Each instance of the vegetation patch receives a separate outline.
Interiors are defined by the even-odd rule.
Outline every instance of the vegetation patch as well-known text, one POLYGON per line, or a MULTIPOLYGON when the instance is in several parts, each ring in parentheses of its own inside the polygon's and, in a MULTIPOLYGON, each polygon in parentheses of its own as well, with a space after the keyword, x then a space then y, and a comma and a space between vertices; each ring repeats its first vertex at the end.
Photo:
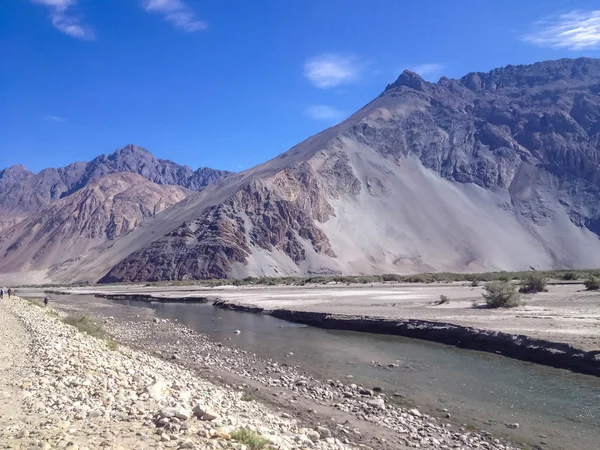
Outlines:
POLYGON ((107 339, 106 342, 107 347, 112 351, 117 351, 119 347, 119 346, 118 342, 113 339, 107 339))
POLYGON ((584 285, 586 289, 586 290, 593 291, 600 290, 600 278, 592 275, 590 275, 589 278, 584 281, 584 285))
POLYGON ((57 310, 48 308, 46 311, 46 314, 49 316, 59 318, 60 316, 60 315, 57 310))
POLYGON ((44 308, 44 304, 41 302, 37 300, 28 298, 22 298, 32 305, 40 308, 44 308))
POLYGON ((252 450, 259 450, 267 447, 270 443, 270 441, 257 433, 244 428, 239 429, 234 431, 230 434, 231 438, 239 443, 243 444, 247 446, 252 450))
POLYGON ((96 322, 88 316, 70 316, 64 317, 63 322, 76 328, 80 331, 85 333, 91 336, 103 339, 106 337, 106 333, 102 325, 96 322))
POLYGON ((507 308, 519 306, 520 295, 516 288, 516 286, 509 282, 497 281, 487 283, 484 287, 485 291, 482 295, 488 308, 507 308))
POLYGON ((255 396, 248 392, 244 392, 241 397, 241 400, 246 402, 250 402, 255 400, 255 396))
POLYGON ((567 272, 563 274, 561 274, 563 275, 559 278, 565 281, 574 281, 579 279, 579 275, 575 272, 567 272))
POLYGON ((522 282, 519 292, 528 294, 542 292, 547 292, 547 279, 539 275, 531 275, 522 282))

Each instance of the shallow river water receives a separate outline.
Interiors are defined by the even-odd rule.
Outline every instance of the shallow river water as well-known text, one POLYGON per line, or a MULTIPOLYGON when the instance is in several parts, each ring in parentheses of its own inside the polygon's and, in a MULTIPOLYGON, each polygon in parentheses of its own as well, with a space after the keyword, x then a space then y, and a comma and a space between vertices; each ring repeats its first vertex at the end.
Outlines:
MULTIPOLYGON (((399 393, 406 397, 402 400, 431 412, 446 410, 463 423, 491 431, 504 432, 531 445, 551 449, 600 449, 600 378, 514 360, 497 355, 401 337, 319 329, 290 323, 269 316, 218 309, 209 304, 170 304, 127 301, 112 304, 153 309, 159 317, 176 320, 216 341, 221 341, 266 357, 300 366, 318 378, 349 381, 346 376, 352 375, 354 382, 370 388, 380 386, 386 394, 399 393), (519 423, 519 430, 508 430, 505 424, 519 423)), ((61 296, 55 300, 61 303, 109 302, 90 296, 61 296)))

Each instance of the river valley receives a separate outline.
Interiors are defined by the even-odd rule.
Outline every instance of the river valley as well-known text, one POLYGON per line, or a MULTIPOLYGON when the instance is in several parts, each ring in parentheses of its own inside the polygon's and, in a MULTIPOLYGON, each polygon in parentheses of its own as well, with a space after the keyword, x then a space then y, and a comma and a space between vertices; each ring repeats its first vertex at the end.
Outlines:
MULTIPOLYGON (((290 323, 265 315, 238 312, 216 308, 210 304, 152 303, 133 301, 116 302, 87 295, 59 295, 52 300, 60 308, 103 316, 134 318, 142 312, 180 323, 225 345, 238 347, 263 357, 297 366, 322 380, 335 379, 354 382, 371 388, 378 387, 403 405, 416 406, 429 413, 441 417, 448 413, 455 423, 489 431, 538 448, 573 449, 598 449, 597 434, 600 424, 600 378, 515 360, 492 354, 400 337, 341 331, 326 330, 290 323), (512 424, 519 424, 518 428, 507 428, 512 424)), ((40 291, 20 295, 42 296, 40 291)))

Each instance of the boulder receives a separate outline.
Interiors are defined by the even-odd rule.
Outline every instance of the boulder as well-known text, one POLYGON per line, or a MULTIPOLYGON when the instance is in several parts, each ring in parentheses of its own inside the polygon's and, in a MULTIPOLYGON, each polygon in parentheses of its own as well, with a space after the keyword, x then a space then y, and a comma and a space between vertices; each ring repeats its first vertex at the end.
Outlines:
POLYGON ((385 410, 386 408, 384 400, 381 398, 376 398, 368 401, 367 404, 371 407, 382 410, 385 410))
POLYGON ((163 400, 167 392, 167 386, 162 380, 158 380, 145 388, 145 392, 153 399, 157 401, 163 400))

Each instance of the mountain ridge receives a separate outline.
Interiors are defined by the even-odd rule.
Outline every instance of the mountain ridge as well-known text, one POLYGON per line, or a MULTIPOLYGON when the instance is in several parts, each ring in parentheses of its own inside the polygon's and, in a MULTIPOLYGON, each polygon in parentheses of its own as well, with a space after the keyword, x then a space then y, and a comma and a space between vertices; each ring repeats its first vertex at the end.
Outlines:
POLYGON ((181 166, 171 161, 156 158, 144 148, 130 144, 108 155, 101 155, 88 162, 75 162, 60 168, 46 168, 35 174, 21 165, 15 165, 0 171, 0 223, 0 231, 8 224, 13 224, 42 209, 54 202, 71 194, 106 175, 123 172, 136 173, 157 184, 174 185, 197 191, 209 184, 228 176, 231 172, 223 171, 201 167, 195 171, 186 166, 181 166))
POLYGON ((57 201, 6 230, 0 234, 0 272, 35 270, 56 264, 86 252, 100 243, 115 239, 133 230, 147 218, 182 200, 191 192, 178 186, 164 185, 157 185, 137 174, 123 172, 106 175, 91 183, 76 192, 57 201))
MULTIPOLYGON (((314 142, 303 156, 317 165, 324 163, 313 157, 326 147, 333 158, 328 172, 322 170, 318 188, 329 192, 314 195, 334 211, 327 219, 310 213, 310 200, 300 207, 328 237, 327 242, 318 238, 301 240, 309 250, 317 244, 332 248, 339 257, 334 261, 321 251, 298 263, 286 243, 291 236, 280 237, 275 250, 284 252, 283 258, 276 256, 269 245, 260 245, 251 235, 259 227, 255 220, 246 238, 236 244, 238 249, 255 248, 242 254, 222 244, 220 251, 236 255, 233 264, 218 265, 215 273, 222 277, 223 271, 235 276, 275 274, 278 267, 286 267, 283 273, 294 274, 392 271, 485 270, 538 267, 542 268, 599 265, 600 260, 586 253, 587 247, 600 249, 594 226, 598 219, 598 207, 585 207, 600 198, 597 186, 598 135, 596 129, 600 102, 595 88, 600 82, 600 61, 587 58, 576 60, 560 60, 528 66, 511 66, 491 71, 486 75, 474 73, 457 80, 441 79, 440 83, 428 83, 416 74, 405 72, 377 98, 344 122, 306 141, 314 142), (436 191, 416 205, 406 204, 405 213, 422 208, 432 198, 439 197, 440 205, 449 210, 443 215, 456 223, 449 250, 440 231, 428 227, 427 221, 435 221, 435 211, 427 212, 416 227, 402 218, 388 218, 405 222, 405 226, 396 228, 394 234, 417 240, 437 235, 438 248, 424 252, 422 246, 394 242, 384 243, 364 237, 383 228, 371 221, 355 238, 371 242, 343 255, 340 249, 353 244, 342 237, 360 216, 359 210, 353 212, 349 223, 333 204, 336 196, 347 196, 345 210, 366 189, 370 195, 394 196, 393 184, 400 193, 412 189, 400 181, 400 176, 381 177, 390 161, 397 166, 412 165, 413 174, 421 172, 419 184, 434 172, 463 191, 475 185, 486 192, 469 193, 470 202, 462 202, 466 193, 457 191, 451 199, 436 191), (495 238, 476 231, 486 225, 470 226, 452 213, 452 204, 465 209, 480 208, 505 227, 494 231, 500 235, 511 229, 519 245, 489 245, 495 238), (367 165, 380 165, 372 177, 369 166, 357 177, 357 166, 362 158, 367 165), (461 235, 465 229, 482 235, 475 243, 461 235), (587 106, 585 114, 593 120, 576 122, 581 105, 587 106), (472 84, 478 79, 484 80, 485 91, 472 84), (515 89, 526 90, 524 99, 515 95, 515 89), (344 151, 359 144, 364 151, 344 151), (340 222, 335 231, 326 230, 336 221, 340 222), (312 267, 308 259, 325 262, 312 267), (397 249, 386 257, 386 247, 397 249), (573 86, 561 82, 575 78, 573 86), (261 255, 264 250, 269 254, 266 261, 261 255), (519 257, 520 249, 530 257, 519 257), (336 156, 335 145, 343 147, 336 156), (494 208, 488 208, 486 202, 494 202, 494 208), (373 262, 352 262, 356 259, 373 262)), ((183 263, 172 249, 182 245, 185 240, 176 236, 179 232, 190 233, 180 227, 112 268, 102 281, 193 278, 211 275, 202 271, 180 270, 183 263), (158 266, 152 275, 152 267, 159 254, 173 255, 172 268, 158 266), (135 270, 135 266, 144 267, 143 273, 135 270)), ((298 151, 296 146, 278 158, 293 158, 298 151)), ((209 257, 201 254, 196 257, 201 268, 209 257)), ((468 222, 476 225, 479 221, 475 212, 468 222)), ((300 178, 307 178, 312 170, 306 167, 300 178)), ((247 216, 247 212, 239 210, 233 216, 247 216)), ((372 214, 384 216, 385 210, 375 210, 372 214)), ((192 230, 194 238, 206 231, 192 230)), ((191 237, 193 251, 198 248, 191 237)), ((293 235, 299 226, 291 226, 293 235)))
POLYGON ((452 80, 442 77, 438 83, 430 83, 408 70, 371 102, 344 121, 304 141, 268 162, 210 185, 144 222, 141 226, 107 245, 101 244, 75 260, 51 267, 46 276, 57 282, 175 280, 195 278, 332 274, 408 273, 434 271, 470 271, 600 267, 599 153, 600 149, 600 60, 585 59, 544 62, 529 66, 513 66, 452 80))

